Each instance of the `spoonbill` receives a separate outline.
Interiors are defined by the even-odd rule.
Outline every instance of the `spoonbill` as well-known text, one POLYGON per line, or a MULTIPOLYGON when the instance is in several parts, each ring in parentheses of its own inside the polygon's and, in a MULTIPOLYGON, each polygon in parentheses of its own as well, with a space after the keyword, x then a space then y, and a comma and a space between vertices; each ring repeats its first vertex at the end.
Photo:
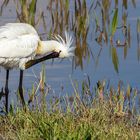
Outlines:
POLYGON ((73 39, 71 35, 66 32, 65 33, 65 39, 64 39, 59 35, 54 36, 53 40, 42 41, 34 27, 26 23, 8 23, 3 26, 0 27, 0 66, 4 67, 6 70, 5 94, 5 96, 6 104, 5 102, 6 112, 8 112, 8 97, 9 91, 8 86, 9 74, 9 70, 15 68, 19 68, 20 70, 20 76, 18 89, 21 100, 23 105, 25 105, 25 101, 24 101, 22 85, 23 77, 23 71, 28 68, 35 64, 47 59, 58 57, 59 58, 64 58, 73 56, 75 48, 76 47, 72 46, 73 42, 73 39))

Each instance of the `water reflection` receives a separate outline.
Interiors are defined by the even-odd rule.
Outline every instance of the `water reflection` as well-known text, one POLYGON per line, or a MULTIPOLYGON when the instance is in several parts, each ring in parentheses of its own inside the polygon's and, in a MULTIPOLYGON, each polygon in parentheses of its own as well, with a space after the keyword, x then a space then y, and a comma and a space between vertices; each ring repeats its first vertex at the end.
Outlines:
MULTIPOLYGON (((24 0, 19 1, 17 0, 13 0, 13 2, 18 20, 21 22, 26 22, 36 27, 41 28, 42 23, 45 32, 39 34, 46 36, 50 35, 53 33, 57 33, 62 34, 66 30, 73 31, 75 36, 75 43, 77 47, 76 52, 75 51, 76 56, 74 60, 74 67, 80 66, 83 70, 83 59, 89 59, 91 55, 91 51, 89 45, 88 47, 87 38, 90 34, 89 29, 94 31, 94 36, 98 36, 95 38, 91 38, 96 40, 101 47, 109 43, 113 48, 115 45, 118 47, 124 46, 124 59, 127 55, 128 45, 130 48, 130 41, 131 37, 130 30, 130 26, 127 22, 128 13, 127 8, 128 10, 128 0, 123 0, 122 2, 118 2, 118 0, 116 0, 113 2, 110 0, 99 0, 93 1, 79 0, 71 1, 65 0, 67 1, 57 0, 50 0, 49 2, 45 1, 31 0, 30 1, 24 0), (119 34, 120 38, 114 40, 116 33, 111 34, 112 30, 115 32, 121 29, 123 30, 119 34), (113 16, 114 12, 113 11, 114 8, 119 10, 119 15, 113 16), (40 3, 45 5, 45 9, 39 8, 40 3), (123 42, 121 42, 122 35, 125 38, 123 42), (119 21, 114 22, 115 18, 119 21), (113 25, 116 24, 115 27, 113 25), (49 23, 49 28, 48 26, 49 23), (112 27, 111 26, 112 23, 112 27)), ((1 15, 3 11, 3 8, 8 6, 9 0, 4 0, 1 5, 1 15)), ((135 0, 132 0, 131 3, 136 8, 136 4, 135 0)), ((119 64, 115 63, 114 66, 119 64)))

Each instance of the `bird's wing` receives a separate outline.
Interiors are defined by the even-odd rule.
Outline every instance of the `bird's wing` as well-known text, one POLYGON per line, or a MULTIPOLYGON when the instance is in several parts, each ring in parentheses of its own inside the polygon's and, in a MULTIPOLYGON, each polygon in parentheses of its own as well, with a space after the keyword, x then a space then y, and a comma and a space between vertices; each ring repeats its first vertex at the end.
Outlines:
POLYGON ((21 58, 34 57, 34 56, 36 52, 36 50, 38 46, 38 44, 40 40, 38 36, 39 35, 28 34, 24 34, 26 35, 22 35, 17 37, 13 39, 6 39, 0 40, 0 57, 7 58, 21 58))
POLYGON ((25 23, 9 23, 5 24, 6 25, 0 27, 0 40, 5 39, 13 39, 20 36, 29 34, 33 34, 38 36, 37 32, 36 31, 33 26, 30 25, 25 23))

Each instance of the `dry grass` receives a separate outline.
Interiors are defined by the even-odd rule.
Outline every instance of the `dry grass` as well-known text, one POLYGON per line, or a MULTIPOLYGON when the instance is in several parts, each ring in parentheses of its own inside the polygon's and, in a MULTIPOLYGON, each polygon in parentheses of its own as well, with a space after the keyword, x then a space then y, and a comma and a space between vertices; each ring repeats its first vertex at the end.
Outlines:
POLYGON ((88 88, 88 84, 84 82, 83 87, 83 92, 82 90, 83 95, 76 93, 70 97, 64 97, 62 102, 62 99, 58 99, 50 104, 45 103, 40 107, 36 106, 34 109, 28 108, 26 112, 23 110, 17 107, 15 113, 11 110, 7 116, 0 116, 0 132, 1 138, 11 140, 70 140, 116 140, 116 139, 125 140, 140 139, 140 117, 136 111, 134 104, 131 101, 131 106, 129 109, 129 96, 133 97, 130 99, 134 101, 135 96, 130 96, 133 95, 136 90, 129 92, 129 85, 125 93, 124 88, 120 88, 119 85, 117 90, 110 88, 110 90, 105 90, 105 82, 98 82, 97 86, 94 90, 95 93, 93 97, 90 96, 91 92, 88 88))

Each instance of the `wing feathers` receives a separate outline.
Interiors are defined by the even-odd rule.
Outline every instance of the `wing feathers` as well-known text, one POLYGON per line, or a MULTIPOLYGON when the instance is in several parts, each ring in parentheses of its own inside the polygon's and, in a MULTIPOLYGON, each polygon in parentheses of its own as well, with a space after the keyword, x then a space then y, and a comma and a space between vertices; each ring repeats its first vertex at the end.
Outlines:
POLYGON ((0 27, 0 39, 6 38, 9 39, 13 39, 19 36, 27 34, 31 34, 38 35, 36 31, 33 27, 33 26, 30 25, 25 23, 7 23, 9 24, 5 24, 5 25, 0 27))
POLYGON ((33 55, 34 54, 36 49, 38 45, 39 40, 40 40, 38 35, 35 29, 31 25, 24 23, 9 23, 2 26, 0 28, 0 57, 7 58, 25 58, 33 55))
POLYGON ((0 57, 9 58, 25 58, 33 55, 34 53, 35 55, 35 51, 38 45, 39 39, 39 37, 35 35, 23 35, 11 40, 8 40, 8 39, 0 41, 0 57))

